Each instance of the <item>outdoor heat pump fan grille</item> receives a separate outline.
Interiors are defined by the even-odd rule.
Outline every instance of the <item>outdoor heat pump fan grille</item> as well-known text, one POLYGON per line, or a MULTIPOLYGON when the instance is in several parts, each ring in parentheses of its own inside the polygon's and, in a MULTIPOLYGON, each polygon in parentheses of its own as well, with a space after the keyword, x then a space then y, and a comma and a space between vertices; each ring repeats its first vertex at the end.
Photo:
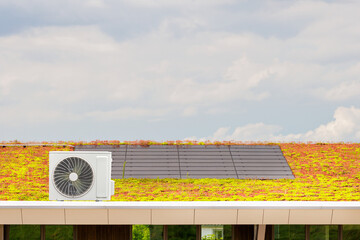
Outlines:
POLYGON ((68 157, 58 163, 54 171, 53 178, 56 189, 62 194, 68 197, 74 198, 79 197, 83 195, 89 191, 93 183, 94 174, 92 169, 90 165, 84 160, 78 157, 68 157))

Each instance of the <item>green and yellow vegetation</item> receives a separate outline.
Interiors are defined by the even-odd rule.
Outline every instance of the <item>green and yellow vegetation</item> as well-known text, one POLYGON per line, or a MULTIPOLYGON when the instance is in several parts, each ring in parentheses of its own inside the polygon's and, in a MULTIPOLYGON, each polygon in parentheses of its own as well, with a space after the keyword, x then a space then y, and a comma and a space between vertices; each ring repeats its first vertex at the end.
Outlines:
MULTIPOLYGON (((115 194, 112 198, 113 201, 316 201, 360 201, 360 144, 346 143, 316 143, 272 143, 280 146, 296 178, 292 179, 264 180, 244 179, 245 180, 230 179, 116 179, 115 194)), ((48 200, 48 151, 72 150, 72 146, 29 146, 25 147, 21 146, 9 146, 0 148, 0 200, 39 200, 44 201, 48 200)), ((117 141, 106 142, 97 141, 90 144, 125 144, 117 141)), ((145 141, 138 142, 126 142, 126 144, 159 144, 145 141)), ((168 142, 163 144, 194 144, 190 142, 168 142)), ((229 142, 216 143, 217 144, 234 144, 229 142)), ((88 144, 90 143, 72 143, 67 144, 88 144)))

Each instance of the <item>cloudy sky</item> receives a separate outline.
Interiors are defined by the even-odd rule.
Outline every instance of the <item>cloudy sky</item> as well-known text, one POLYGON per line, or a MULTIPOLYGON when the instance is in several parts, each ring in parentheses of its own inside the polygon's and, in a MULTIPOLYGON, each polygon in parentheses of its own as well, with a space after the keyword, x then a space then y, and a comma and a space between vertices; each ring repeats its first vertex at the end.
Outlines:
POLYGON ((31 0, 0 0, 0 141, 18 140, 25 141, 90 140, 101 139, 134 140, 139 139, 162 140, 193 139, 257 141, 360 141, 360 1, 294 1, 272 0, 257 1, 245 0, 31 0))

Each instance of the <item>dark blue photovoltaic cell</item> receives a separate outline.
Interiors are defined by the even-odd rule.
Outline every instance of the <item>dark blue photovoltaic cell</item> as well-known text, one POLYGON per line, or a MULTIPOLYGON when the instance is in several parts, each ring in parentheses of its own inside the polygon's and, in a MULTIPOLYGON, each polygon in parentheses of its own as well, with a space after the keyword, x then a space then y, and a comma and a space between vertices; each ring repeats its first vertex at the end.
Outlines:
POLYGON ((111 151, 113 159, 112 168, 112 179, 119 179, 123 177, 123 167, 126 160, 124 178, 179 178, 183 179, 190 178, 226 178, 249 179, 273 179, 286 178, 293 179, 294 177, 290 168, 279 146, 275 145, 173 145, 152 145, 148 146, 130 145, 80 145, 75 147, 75 151, 111 151))

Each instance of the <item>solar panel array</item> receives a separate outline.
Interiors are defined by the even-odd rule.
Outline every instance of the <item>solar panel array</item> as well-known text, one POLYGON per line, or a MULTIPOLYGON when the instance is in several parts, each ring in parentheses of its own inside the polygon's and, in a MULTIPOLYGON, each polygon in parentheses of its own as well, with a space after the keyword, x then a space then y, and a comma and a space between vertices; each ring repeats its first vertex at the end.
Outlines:
POLYGON ((192 178, 221 178, 250 179, 275 179, 284 178, 293 179, 294 177, 290 168, 279 146, 275 145, 170 145, 152 145, 148 146, 130 145, 80 145, 75 147, 75 151, 111 151, 113 159, 112 168, 112 179, 119 179, 123 177, 123 169, 124 163, 126 160, 124 175, 125 178, 177 178, 181 179, 192 178))

